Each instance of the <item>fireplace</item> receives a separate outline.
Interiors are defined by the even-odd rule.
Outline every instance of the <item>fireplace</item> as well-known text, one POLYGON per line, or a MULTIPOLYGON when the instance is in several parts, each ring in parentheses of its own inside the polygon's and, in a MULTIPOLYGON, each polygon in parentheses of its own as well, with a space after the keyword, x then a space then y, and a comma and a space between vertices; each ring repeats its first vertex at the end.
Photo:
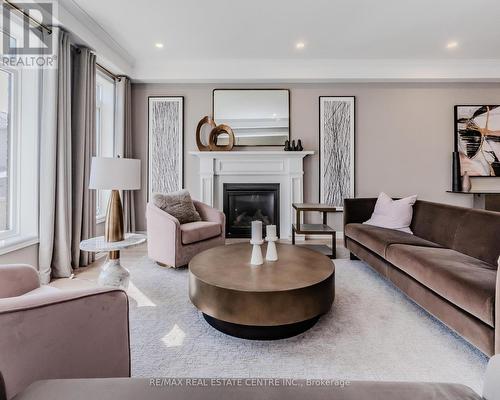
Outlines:
POLYGON ((281 239, 291 238, 291 228, 295 214, 291 203, 303 203, 303 195, 304 157, 315 153, 311 151, 249 150, 247 151, 190 151, 189 154, 199 158, 199 200, 228 214, 227 202, 224 198, 224 185, 234 183, 263 184, 272 183, 279 184, 279 212, 276 219, 280 226, 279 235, 281 239))
POLYGON ((226 217, 226 237, 231 238, 251 238, 251 221, 260 219, 263 223, 263 237, 265 237, 265 226, 270 224, 277 225, 277 232, 280 233, 279 222, 279 199, 280 183, 223 183, 223 210, 226 217))

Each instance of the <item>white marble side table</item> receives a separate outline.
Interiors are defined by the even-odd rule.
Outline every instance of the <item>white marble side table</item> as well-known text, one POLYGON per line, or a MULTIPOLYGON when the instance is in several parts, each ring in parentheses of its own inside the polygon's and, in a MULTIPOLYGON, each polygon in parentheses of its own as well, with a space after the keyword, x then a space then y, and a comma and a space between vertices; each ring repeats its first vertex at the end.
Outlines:
POLYGON ((130 275, 129 271, 120 264, 120 251, 144 243, 146 240, 146 235, 140 234, 125 234, 125 238, 123 241, 113 242, 107 242, 103 236, 96 237, 85 240, 80 243, 80 248, 82 251, 93 252, 108 252, 108 257, 106 261, 103 265, 98 280, 98 284, 102 286, 110 286, 119 287, 125 289, 128 287, 130 275))

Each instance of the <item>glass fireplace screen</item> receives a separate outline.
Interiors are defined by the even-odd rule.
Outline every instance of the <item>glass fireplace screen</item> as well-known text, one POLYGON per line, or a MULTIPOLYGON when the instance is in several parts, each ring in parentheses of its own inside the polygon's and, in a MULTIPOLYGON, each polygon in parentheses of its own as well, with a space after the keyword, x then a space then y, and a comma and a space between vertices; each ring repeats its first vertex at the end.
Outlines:
POLYGON ((226 216, 226 237, 231 238, 251 238, 251 221, 260 219, 263 223, 263 237, 265 237, 265 226, 271 224, 277 225, 277 231, 279 234, 279 184, 269 184, 224 184, 223 188, 224 194, 224 212, 226 216))

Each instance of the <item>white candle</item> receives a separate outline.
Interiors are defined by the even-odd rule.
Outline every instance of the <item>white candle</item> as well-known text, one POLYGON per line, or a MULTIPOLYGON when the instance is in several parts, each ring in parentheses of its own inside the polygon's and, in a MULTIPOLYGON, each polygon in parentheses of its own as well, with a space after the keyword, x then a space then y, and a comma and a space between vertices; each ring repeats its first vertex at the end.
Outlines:
POLYGON ((275 238, 276 236, 276 225, 267 225, 266 228, 266 236, 269 238, 275 238))
POLYGON ((262 241, 262 221, 256 220, 254 221, 252 221, 252 241, 257 241, 255 242, 262 241))

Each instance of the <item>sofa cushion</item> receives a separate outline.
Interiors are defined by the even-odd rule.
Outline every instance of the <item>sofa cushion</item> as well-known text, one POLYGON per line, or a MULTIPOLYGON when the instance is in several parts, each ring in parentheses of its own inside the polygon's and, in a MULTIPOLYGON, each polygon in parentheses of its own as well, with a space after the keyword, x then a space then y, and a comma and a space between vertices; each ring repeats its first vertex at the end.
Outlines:
POLYGON ((59 293, 60 289, 59 288, 48 285, 41 285, 41 286, 24 294, 25 296, 32 295, 37 295, 41 294, 43 295, 53 293, 59 293))
POLYGON ((386 258, 386 250, 388 246, 395 243, 430 247, 442 247, 439 245, 408 233, 397 230, 356 223, 345 225, 345 235, 371 250, 380 256, 386 258))
POLYGON ((486 262, 496 268, 500 253, 500 213, 491 211, 471 209, 465 213, 461 219, 459 228, 456 232, 452 248, 455 250, 486 262))
POLYGON ((181 239, 183 244, 189 244, 197 242, 218 236, 222 233, 221 225, 216 222, 199 221, 197 222, 192 222, 180 225, 181 233, 181 239))
MULTIPOLYGON (((143 378, 112 378, 61 379, 39 380, 17 395, 13 400, 65 400, 78 397, 73 393, 82 393, 81 398, 95 399, 148 400, 182 400, 203 399, 207 400, 258 399, 284 399, 291 400, 314 399, 359 400, 482 400, 481 396, 465 385, 453 383, 415 382, 350 381, 343 385, 325 381, 325 384, 309 384, 307 380, 294 379, 294 387, 283 383, 274 385, 268 384, 257 385, 253 384, 241 385, 237 384, 221 386, 220 380, 179 378, 171 379, 175 384, 165 384, 168 378, 155 380, 156 385, 151 383, 151 379, 143 378), (200 382, 194 384, 189 382, 200 382)), ((247 382, 254 382, 253 378, 247 382)))
POLYGON ((467 210, 466 208, 445 204, 436 203, 425 201, 417 201, 413 208, 413 214, 412 223, 410 227, 415 235, 430 241, 441 245, 446 248, 453 248, 453 244, 456 232, 462 217, 467 210))
POLYGON ((494 328, 494 306, 496 279, 496 270, 486 263, 451 249, 396 244, 388 246, 386 260, 453 304, 468 312, 487 324, 494 328))

